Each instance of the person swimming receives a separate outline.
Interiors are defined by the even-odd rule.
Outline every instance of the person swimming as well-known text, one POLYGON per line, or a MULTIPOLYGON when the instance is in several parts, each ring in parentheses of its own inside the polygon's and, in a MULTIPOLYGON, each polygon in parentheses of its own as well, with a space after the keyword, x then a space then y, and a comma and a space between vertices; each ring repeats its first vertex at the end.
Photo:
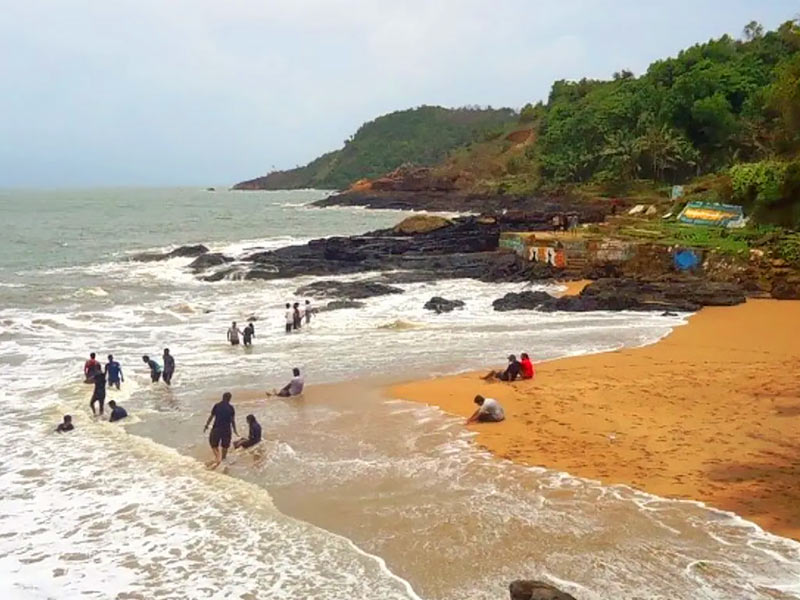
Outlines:
POLYGON ((114 386, 119 391, 121 382, 125 382, 120 363, 114 360, 113 355, 109 354, 108 357, 108 362, 105 366, 105 374, 107 378, 108 387, 114 386))
POLYGON ((109 406, 111 409, 111 414, 108 422, 113 422, 118 421, 127 417, 128 415, 126 410, 122 407, 117 405, 115 400, 109 401, 109 406))
POLYGON ((163 380, 167 385, 171 385, 171 381, 174 374, 175 368, 175 361, 168 348, 165 348, 163 352, 163 361, 164 365, 162 375, 163 380))
POLYGON ((257 421, 254 415, 248 414, 246 418, 249 428, 248 438, 244 439, 241 439, 234 441, 234 448, 240 448, 244 449, 249 448, 261 442, 262 438, 262 430, 261 426, 257 421))
POLYGON ((159 381, 161 374, 162 369, 160 365, 156 361, 152 359, 147 355, 143 355, 142 358, 144 363, 145 363, 149 366, 150 370, 151 381, 155 383, 159 381))
POLYGON ((72 423, 72 419, 71 415, 63 415, 63 421, 57 427, 55 431, 61 433, 68 432, 74 430, 74 427, 72 423))
POLYGON ((95 403, 99 403, 99 413, 102 417, 104 413, 104 406, 106 395, 106 381, 104 373, 97 371, 94 375, 94 389, 90 401, 90 405, 93 415, 97 415, 95 407, 95 403))

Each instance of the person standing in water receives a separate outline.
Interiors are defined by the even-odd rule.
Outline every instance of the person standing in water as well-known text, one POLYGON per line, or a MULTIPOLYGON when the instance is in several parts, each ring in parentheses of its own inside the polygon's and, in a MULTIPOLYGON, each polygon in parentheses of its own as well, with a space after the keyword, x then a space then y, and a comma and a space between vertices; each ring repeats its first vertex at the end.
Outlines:
POLYGON ((163 352, 163 371, 162 376, 163 380, 167 385, 171 385, 171 381, 175 370, 175 364, 174 357, 170 353, 169 349, 165 348, 163 352))
POLYGON ((243 342, 244 346, 252 346, 252 338, 255 337, 254 326, 252 321, 248 323, 248 324, 243 331, 243 342))
POLYGON ((248 438, 244 439, 241 439, 234 441, 234 448, 239 449, 237 448, 247 449, 261 442, 262 436, 262 429, 260 425, 253 414, 248 414, 246 418, 249 428, 248 438))
POLYGON ((226 458, 228 450, 231 444, 232 432, 238 436, 235 421, 235 410, 232 404, 230 403, 232 396, 230 392, 225 392, 222 397, 221 401, 214 405, 212 409, 204 428, 204 432, 208 430, 209 426, 213 419, 213 425, 209 437, 209 443, 214 454, 215 459, 212 464, 215 468, 226 458))
POLYGON ((107 378, 107 383, 109 387, 114 386, 119 391, 121 382, 124 382, 124 377, 122 372, 120 363, 114 360, 113 355, 109 354, 108 357, 108 362, 105 366, 105 374, 107 378))
POLYGON ((293 306, 293 329, 297 330, 301 329, 302 325, 302 316, 299 305, 299 302, 295 302, 293 306))
POLYGON ((94 379, 95 371, 101 370, 101 365, 96 359, 96 354, 92 352, 89 359, 85 362, 84 367, 85 383, 93 383, 94 379))
POLYGON ((233 347, 234 346, 239 345, 239 337, 242 333, 239 329, 236 322, 234 320, 231 326, 227 332, 227 339, 233 347))
POLYGON ((294 321, 293 311, 290 303, 286 303, 285 308, 286 308, 285 315, 285 329, 287 334, 292 333, 294 321))
POLYGON ((306 299, 305 302, 305 310, 304 308, 305 319, 306 325, 309 325, 311 321, 311 317, 313 310, 310 300, 306 299))
POLYGON ((97 415, 95 408, 95 402, 99 403, 99 413, 102 417, 104 413, 104 406, 106 395, 106 381, 104 373, 100 371, 96 371, 94 375, 94 390, 90 401, 90 405, 93 415, 97 415))
POLYGON ((61 433, 72 431, 74 428, 71 415, 64 415, 62 423, 59 424, 56 429, 56 432, 61 433))
POLYGON ((147 355, 142 355, 143 362, 149 366, 151 379, 152 383, 158 382, 161 376, 161 367, 156 361, 152 359, 147 355))

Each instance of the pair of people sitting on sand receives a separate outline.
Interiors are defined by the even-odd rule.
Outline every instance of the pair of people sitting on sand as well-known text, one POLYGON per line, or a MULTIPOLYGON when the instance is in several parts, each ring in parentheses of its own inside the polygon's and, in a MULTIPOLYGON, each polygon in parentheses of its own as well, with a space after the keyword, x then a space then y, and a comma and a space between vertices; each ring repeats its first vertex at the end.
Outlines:
POLYGON ((535 375, 534 367, 528 354, 523 352, 521 355, 521 360, 518 361, 515 355, 509 355, 508 360, 509 364, 505 370, 492 370, 482 379, 489 380, 498 379, 502 381, 514 381, 518 379, 532 379, 535 375))

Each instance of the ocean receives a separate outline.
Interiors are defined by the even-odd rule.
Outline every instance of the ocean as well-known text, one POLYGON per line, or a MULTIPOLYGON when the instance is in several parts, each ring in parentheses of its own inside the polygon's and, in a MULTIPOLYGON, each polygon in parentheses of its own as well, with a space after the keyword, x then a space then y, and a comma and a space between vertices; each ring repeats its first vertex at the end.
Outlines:
POLYGON ((800 599, 800 543, 769 534, 739 517, 692 502, 661 499, 623 486, 608 486, 547 469, 526 467, 493 457, 476 445, 459 420, 434 408, 383 395, 387 383, 502 364, 506 353, 527 351, 536 361, 655 342, 686 318, 632 313, 494 313, 491 300, 521 288, 556 291, 556 285, 491 284, 462 279, 400 285, 405 293, 368 299, 364 308, 320 313, 300 334, 283 334, 283 307, 311 277, 271 281, 200 281, 187 268, 189 257, 149 263, 130 261, 131 254, 198 242, 232 255, 391 226, 405 216, 402 212, 308 206, 326 192, 212 192, 193 189, 0 190, 0 391, 0 592, 5 599, 313 598, 324 599, 420 598, 428 600, 504 598, 510 579, 546 578, 581 598, 800 599), (255 414, 264 427, 265 443, 214 472, 203 465, 211 457, 203 427, 209 411, 224 391, 232 391, 241 432, 247 412, 255 414), (107 393, 132 415, 123 425, 93 420, 88 405, 91 388, 82 382, 82 365, 93 350, 100 359, 113 352, 126 376, 121 390, 107 393), (158 355, 168 346, 178 363, 172 387, 151 384, 142 354, 158 355), (263 392, 286 384, 296 366, 306 375, 304 400, 267 400, 263 392), (230 322, 256 319, 253 348, 231 347, 224 337, 230 322), (465 309, 438 316, 422 308, 435 295, 465 300, 465 309), (77 430, 64 436, 52 432, 64 413, 72 413, 77 430))

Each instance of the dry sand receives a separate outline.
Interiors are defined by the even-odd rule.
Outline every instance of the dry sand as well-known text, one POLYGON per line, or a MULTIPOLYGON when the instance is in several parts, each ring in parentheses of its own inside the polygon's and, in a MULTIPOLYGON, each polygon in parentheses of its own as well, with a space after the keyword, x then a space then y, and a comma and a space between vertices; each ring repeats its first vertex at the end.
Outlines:
MULTIPOLYGON (((390 390, 394 397, 430 403, 456 415, 469 416, 475 407, 471 399, 478 393, 500 400, 508 415, 504 423, 470 425, 479 435, 477 441, 501 457, 527 464, 543 466, 610 483, 625 483, 661 496, 699 500, 745 517, 778 534, 800 540, 800 326, 800 301, 752 300, 741 306, 726 308, 705 308, 659 343, 646 347, 558 360, 538 365, 535 380, 515 383, 485 382, 476 374, 434 379, 395 386, 390 390)), ((498 357, 510 350, 527 351, 535 356, 535 349, 498 349, 498 357)))

